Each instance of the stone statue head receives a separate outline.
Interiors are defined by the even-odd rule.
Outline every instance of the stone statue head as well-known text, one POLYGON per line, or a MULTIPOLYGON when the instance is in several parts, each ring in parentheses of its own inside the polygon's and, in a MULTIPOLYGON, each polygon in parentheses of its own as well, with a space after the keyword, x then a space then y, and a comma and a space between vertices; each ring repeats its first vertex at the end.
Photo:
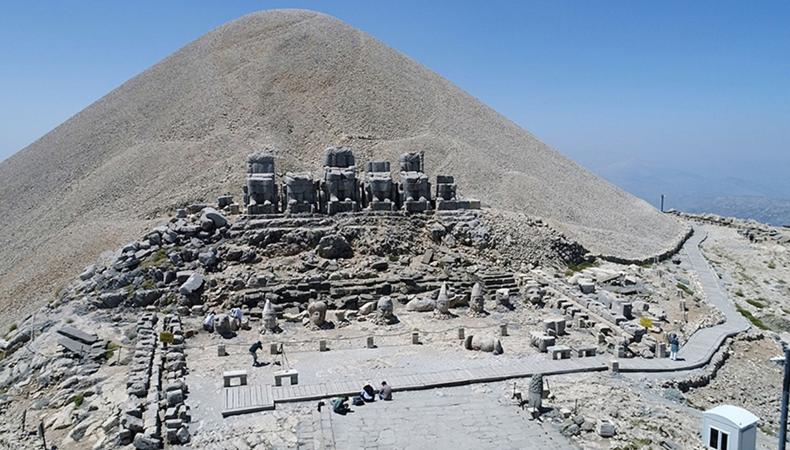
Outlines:
POLYGON ((393 316, 394 306, 392 299, 388 296, 384 296, 379 299, 377 303, 377 313, 381 318, 388 319, 393 316))
POLYGON ((443 283, 439 291, 435 304, 435 309, 438 313, 443 314, 449 314, 449 299, 447 293, 447 288, 446 283, 443 283))
POLYGON ((379 325, 391 325, 399 322, 398 318, 394 314, 394 305, 392 300, 388 295, 380 298, 376 305, 375 315, 373 321, 379 325))
POLYGON ((263 308, 262 315, 262 320, 264 328, 269 331, 274 331, 277 327, 277 317, 271 302, 267 299, 263 308))
POLYGON ((470 313, 476 313, 478 314, 484 312, 484 307, 485 299, 483 293, 482 287, 479 282, 474 284, 470 297, 470 301, 469 305, 470 313))
POLYGON ((309 304, 308 307, 308 312, 311 323, 315 326, 320 327, 324 325, 326 317, 327 307, 326 303, 322 301, 317 301, 309 304))

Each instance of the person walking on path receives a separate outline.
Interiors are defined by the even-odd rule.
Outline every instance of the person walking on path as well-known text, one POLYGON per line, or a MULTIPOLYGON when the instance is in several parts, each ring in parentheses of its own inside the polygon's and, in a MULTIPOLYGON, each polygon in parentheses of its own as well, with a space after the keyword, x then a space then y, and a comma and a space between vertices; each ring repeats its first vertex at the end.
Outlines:
POLYGON ((257 357, 257 351, 261 350, 262 348, 262 342, 258 341, 252 345, 249 349, 249 351, 252 357, 253 361, 253 367, 257 367, 259 364, 257 357))
POLYGON ((679 340, 676 334, 672 333, 674 334, 670 335, 669 341, 670 347, 670 358, 673 362, 677 360, 677 354, 679 350, 679 344, 680 346, 679 340))

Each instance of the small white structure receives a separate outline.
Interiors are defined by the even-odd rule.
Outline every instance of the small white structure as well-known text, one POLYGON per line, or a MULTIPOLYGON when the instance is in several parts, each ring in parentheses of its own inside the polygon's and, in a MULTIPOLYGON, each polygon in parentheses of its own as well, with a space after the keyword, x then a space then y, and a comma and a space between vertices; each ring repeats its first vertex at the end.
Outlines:
POLYGON ((759 418, 747 410, 731 405, 721 405, 704 412, 702 419, 702 440, 706 449, 725 450, 755 450, 756 444, 757 425, 759 418))

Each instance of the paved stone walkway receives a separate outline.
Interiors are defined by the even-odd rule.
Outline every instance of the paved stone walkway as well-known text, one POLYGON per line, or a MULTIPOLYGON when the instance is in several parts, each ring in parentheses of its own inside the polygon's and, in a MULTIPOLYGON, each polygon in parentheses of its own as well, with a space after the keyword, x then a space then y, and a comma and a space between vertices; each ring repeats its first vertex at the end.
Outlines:
POLYGON ((330 413, 327 407, 321 413, 315 412, 311 422, 301 423, 297 431, 299 449, 309 450, 335 448, 350 449, 410 449, 455 450, 464 448, 487 449, 515 449, 570 450, 576 448, 553 428, 528 419, 524 412, 510 404, 499 407, 500 396, 486 389, 475 389, 454 387, 421 392, 404 392, 396 395, 393 402, 379 401, 359 407, 352 407, 354 412, 343 416, 330 413))
MULTIPOLYGON (((549 375, 607 370, 613 356, 609 355, 561 360, 551 360, 544 354, 515 359, 504 357, 475 360, 439 356, 430 365, 411 365, 406 372, 403 366, 394 368, 384 367, 366 372, 354 371, 353 364, 355 350, 338 350, 322 354, 317 352, 302 363, 293 366, 300 371, 300 383, 294 386, 252 388, 245 390, 249 395, 224 395, 230 402, 225 404, 225 414, 237 414, 274 408, 275 403, 310 401, 341 395, 353 395, 367 382, 377 383, 386 379, 396 392, 481 383, 528 377, 538 373, 549 375), (324 378, 317 375, 321 358, 331 358, 336 361, 349 361, 348 376, 340 374, 324 378)), ((699 247, 705 237, 695 233, 685 244, 683 252, 697 272, 707 300, 722 312, 726 319, 725 323, 697 331, 679 351, 679 360, 634 358, 620 360, 620 371, 625 372, 667 372, 694 369, 705 365, 727 337, 748 329, 749 324, 734 308, 721 286, 718 277, 705 259, 699 247)), ((397 352, 397 348, 387 348, 388 353, 397 352)), ((372 351, 367 349, 355 351, 372 351)))

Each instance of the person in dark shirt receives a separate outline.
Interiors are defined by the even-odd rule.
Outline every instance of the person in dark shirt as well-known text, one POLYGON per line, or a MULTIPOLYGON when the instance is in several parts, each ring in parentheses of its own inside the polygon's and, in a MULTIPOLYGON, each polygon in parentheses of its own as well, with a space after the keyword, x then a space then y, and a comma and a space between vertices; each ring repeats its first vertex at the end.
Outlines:
POLYGON ((253 361, 253 367, 257 367, 259 364, 257 357, 257 351, 261 350, 262 348, 262 342, 258 341, 252 345, 249 349, 249 351, 252 357, 253 361))
POLYGON ((360 393, 360 397, 362 398, 364 402, 371 402, 375 401, 375 391, 373 387, 369 384, 366 384, 363 388, 360 393))
POLYGON ((347 403, 348 397, 344 396, 333 398, 330 402, 331 407, 332 405, 333 412, 338 413, 336 414, 344 415, 351 411, 351 410, 347 403))

